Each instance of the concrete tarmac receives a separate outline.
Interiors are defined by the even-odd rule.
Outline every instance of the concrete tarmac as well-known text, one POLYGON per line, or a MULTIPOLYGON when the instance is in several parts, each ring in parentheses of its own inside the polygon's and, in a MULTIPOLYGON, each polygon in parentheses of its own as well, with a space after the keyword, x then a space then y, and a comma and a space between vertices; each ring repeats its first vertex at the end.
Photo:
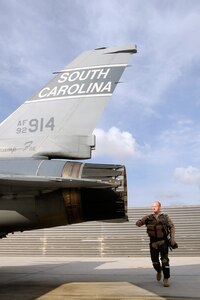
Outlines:
POLYGON ((30 300, 34 299, 45 300, 59 300, 63 299, 78 300, 131 300, 153 299, 158 300, 162 299, 178 300, 200 299, 200 257, 183 258, 177 257, 170 258, 171 272, 170 287, 163 287, 162 281, 157 282, 155 278, 156 274, 151 265, 150 258, 90 258, 48 257, 27 257, 23 258, 17 257, 1 257, 0 276, 0 300, 30 300))

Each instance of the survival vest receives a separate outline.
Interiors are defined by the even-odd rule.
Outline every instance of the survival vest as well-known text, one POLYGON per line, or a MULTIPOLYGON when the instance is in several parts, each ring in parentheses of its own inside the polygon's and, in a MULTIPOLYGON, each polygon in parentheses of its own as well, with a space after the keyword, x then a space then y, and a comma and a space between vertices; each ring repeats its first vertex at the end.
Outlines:
POLYGON ((166 239, 169 233, 169 226, 168 219, 167 215, 163 214, 159 215, 157 220, 153 214, 152 214, 150 215, 149 215, 145 223, 146 223, 147 231, 148 236, 151 238, 160 240, 161 239, 166 239))

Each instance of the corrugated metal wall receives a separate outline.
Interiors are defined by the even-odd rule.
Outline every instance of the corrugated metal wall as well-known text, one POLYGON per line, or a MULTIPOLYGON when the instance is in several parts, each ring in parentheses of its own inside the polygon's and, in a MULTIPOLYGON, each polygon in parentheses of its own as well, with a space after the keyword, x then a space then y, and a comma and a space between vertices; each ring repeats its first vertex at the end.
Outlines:
MULTIPOLYGON (((92 222, 84 223, 62 227, 53 228, 20 233, 16 233, 13 235, 9 235, 7 239, 0 240, 0 256, 61 256, 65 257, 70 256, 116 257, 141 256, 145 256, 149 255, 148 240, 145 227, 137 228, 134 222, 151 211, 147 208, 131 208, 129 211, 129 222, 125 223, 110 223, 92 222)), ((180 247, 171 253, 172 256, 200 256, 200 206, 188 206, 186 207, 167 207, 162 210, 168 214, 174 222, 176 227, 176 239, 180 247)))

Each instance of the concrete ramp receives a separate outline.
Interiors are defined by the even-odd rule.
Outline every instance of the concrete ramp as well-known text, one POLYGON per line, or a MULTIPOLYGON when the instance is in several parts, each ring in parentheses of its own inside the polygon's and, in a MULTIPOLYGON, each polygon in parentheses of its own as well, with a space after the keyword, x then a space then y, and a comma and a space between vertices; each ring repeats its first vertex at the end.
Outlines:
POLYGON ((156 274, 152 267, 149 258, 81 258, 58 258, 31 257, 27 258, 1 257, 0 276, 0 300, 81 300, 162 300, 199 300, 200 290, 200 257, 182 258, 175 257, 170 259, 171 265, 171 270, 170 287, 163 287, 163 281, 156 281, 156 274))

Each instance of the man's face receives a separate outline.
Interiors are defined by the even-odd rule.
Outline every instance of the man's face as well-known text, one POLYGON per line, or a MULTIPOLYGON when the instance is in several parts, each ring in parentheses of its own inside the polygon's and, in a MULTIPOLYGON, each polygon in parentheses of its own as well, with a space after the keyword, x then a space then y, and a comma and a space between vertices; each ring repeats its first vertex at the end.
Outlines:
POLYGON ((158 214, 160 211, 160 205, 156 202, 155 201, 152 205, 152 212, 156 214, 158 214))

